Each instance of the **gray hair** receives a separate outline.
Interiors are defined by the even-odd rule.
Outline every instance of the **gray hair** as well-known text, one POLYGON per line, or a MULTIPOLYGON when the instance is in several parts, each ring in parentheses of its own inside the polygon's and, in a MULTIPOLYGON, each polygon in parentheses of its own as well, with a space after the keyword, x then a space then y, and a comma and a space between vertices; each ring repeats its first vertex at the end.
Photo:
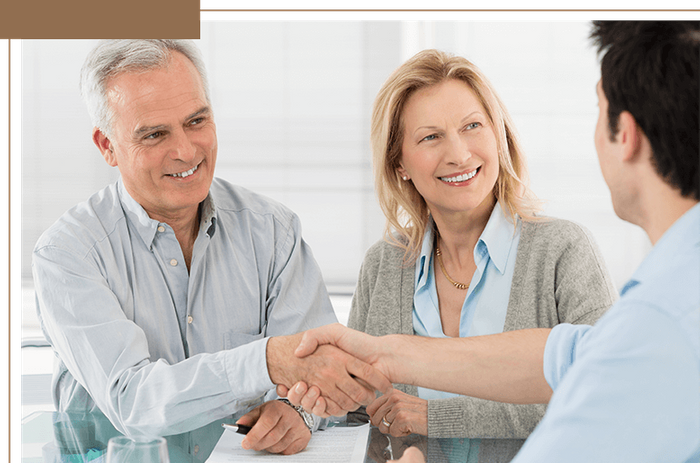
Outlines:
POLYGON ((207 104, 211 105, 207 79, 204 64, 199 50, 191 40, 104 40, 99 43, 88 55, 81 71, 80 88, 81 95, 87 106, 92 123, 96 127, 108 137, 112 136, 111 132, 114 114, 107 97, 107 86, 108 80, 121 74, 132 72, 142 72, 166 67, 170 62, 173 51, 180 52, 191 61, 200 75, 203 85, 207 104))

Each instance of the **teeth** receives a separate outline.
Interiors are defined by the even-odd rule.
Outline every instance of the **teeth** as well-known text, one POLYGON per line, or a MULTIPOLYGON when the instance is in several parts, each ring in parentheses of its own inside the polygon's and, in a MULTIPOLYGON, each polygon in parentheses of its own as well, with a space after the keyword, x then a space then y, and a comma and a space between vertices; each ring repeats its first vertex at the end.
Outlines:
POLYGON ((174 174, 170 174, 170 176, 183 178, 188 177, 188 176, 193 174, 198 168, 198 165, 189 170, 184 172, 174 174))
POLYGON ((479 169, 475 169, 474 171, 457 176, 453 177, 440 177, 439 176, 440 180, 451 183, 454 183, 466 181, 474 177, 479 169))

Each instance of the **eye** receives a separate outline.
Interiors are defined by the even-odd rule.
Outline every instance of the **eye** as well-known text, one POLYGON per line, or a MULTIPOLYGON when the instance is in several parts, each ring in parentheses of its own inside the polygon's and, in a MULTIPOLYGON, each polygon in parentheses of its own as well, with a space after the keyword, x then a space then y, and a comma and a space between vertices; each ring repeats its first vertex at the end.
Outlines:
POLYGON ((420 140, 420 142, 425 141, 431 141, 437 139, 437 135, 436 134, 432 134, 430 135, 429 135, 420 140))
POLYGON ((156 131, 158 132, 154 132, 145 136, 144 139, 150 140, 154 140, 159 138, 163 136, 165 134, 161 131, 156 131))
POLYGON ((482 124, 479 122, 471 122, 473 123, 469 123, 465 128, 465 129, 469 130, 477 128, 481 126, 482 124))
POLYGON ((202 123, 205 119, 204 117, 199 117, 190 121, 188 125, 192 126, 197 125, 202 123))

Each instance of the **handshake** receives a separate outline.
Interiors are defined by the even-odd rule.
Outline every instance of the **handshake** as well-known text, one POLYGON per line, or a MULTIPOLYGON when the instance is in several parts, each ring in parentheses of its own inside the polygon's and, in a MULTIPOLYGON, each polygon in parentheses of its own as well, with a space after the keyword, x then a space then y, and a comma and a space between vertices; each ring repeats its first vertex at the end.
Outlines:
MULTIPOLYGON (((494 401, 519 404, 548 403, 553 391, 543 375, 543 354, 550 329, 536 328, 468 338, 432 338, 399 334, 376 337, 347 328, 339 324, 332 324, 290 336, 271 338, 268 344, 268 370, 280 396, 287 396, 290 401, 319 416, 342 415, 363 405, 370 405, 367 410, 376 426, 378 417, 386 417, 380 413, 391 406, 390 401, 402 401, 404 410, 413 410, 420 405, 401 392, 393 390, 391 382, 419 386, 494 401), (376 400, 375 390, 384 393, 382 400, 376 400)), ((396 432, 403 435, 405 430, 396 432)))
POLYGON ((270 378, 277 386, 279 396, 287 396, 290 401, 321 417, 340 416, 376 401, 376 391, 386 394, 392 391, 391 380, 399 382, 391 366, 389 346, 378 338, 345 327, 339 324, 332 324, 290 336, 273 337, 268 342, 267 361, 270 378))

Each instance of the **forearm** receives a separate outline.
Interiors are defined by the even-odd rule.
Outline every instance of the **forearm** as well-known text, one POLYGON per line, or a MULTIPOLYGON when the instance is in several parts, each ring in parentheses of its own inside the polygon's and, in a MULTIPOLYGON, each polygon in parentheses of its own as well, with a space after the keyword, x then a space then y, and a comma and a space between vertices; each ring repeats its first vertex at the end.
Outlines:
POLYGON ((495 335, 464 338, 436 339, 402 335, 391 335, 380 338, 380 347, 376 361, 384 366, 391 382, 409 384, 490 400, 513 403, 547 403, 552 392, 543 375, 543 355, 549 329, 530 329, 503 333, 495 335))
POLYGON ((526 439, 534 429, 544 414, 546 406, 542 404, 510 404, 479 399, 467 396, 454 398, 430 400, 428 404, 428 437, 443 438, 463 438, 526 439))

